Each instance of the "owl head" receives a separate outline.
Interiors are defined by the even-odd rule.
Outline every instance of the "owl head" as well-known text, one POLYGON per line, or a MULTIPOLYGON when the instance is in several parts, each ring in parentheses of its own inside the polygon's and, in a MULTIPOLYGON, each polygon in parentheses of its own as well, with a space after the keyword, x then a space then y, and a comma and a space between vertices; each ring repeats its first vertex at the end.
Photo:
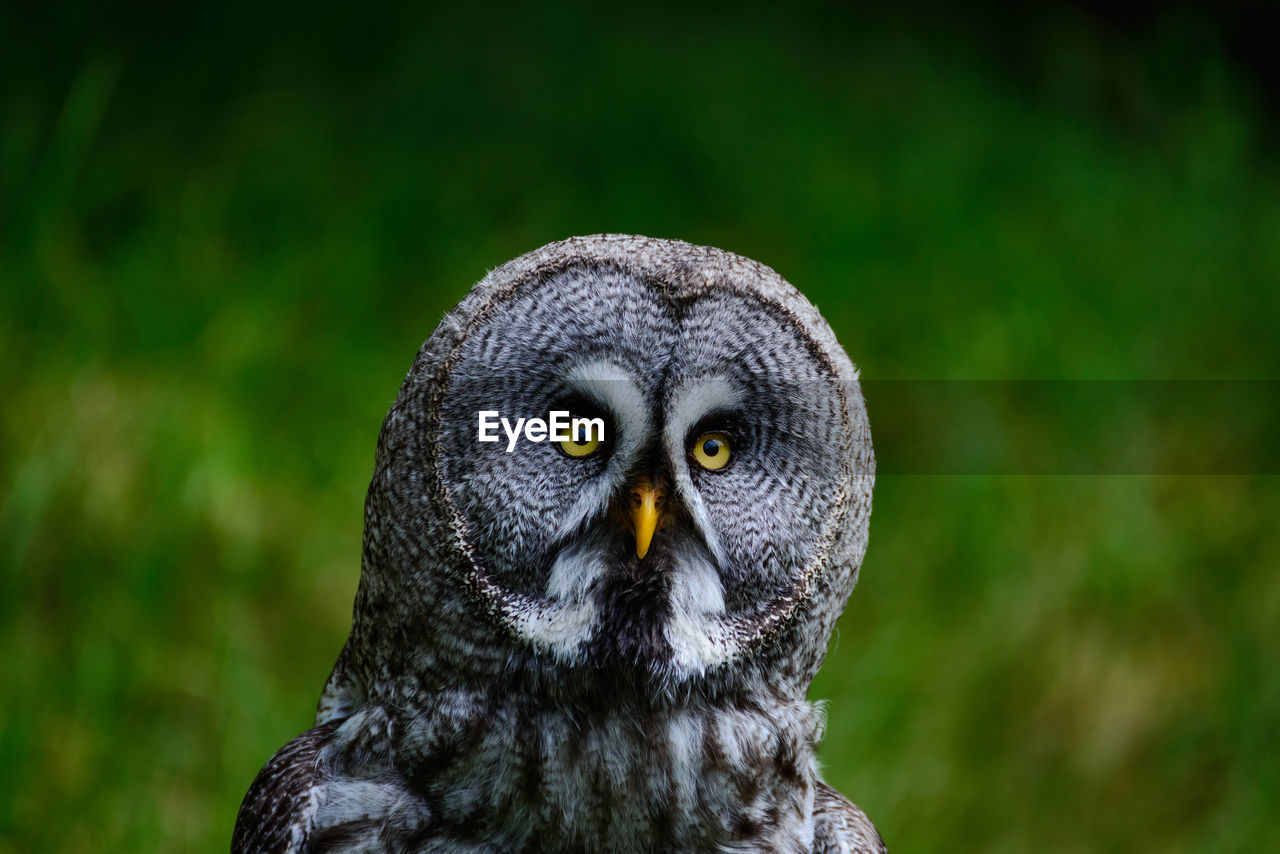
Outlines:
POLYGON ((489 685, 569 699, 592 690, 627 691, 654 702, 732 690, 765 680, 776 689, 802 696, 820 663, 865 551, 874 473, 869 427, 855 369, 816 309, 770 268, 722 250, 642 237, 602 235, 550 244, 492 271, 443 321, 421 349, 383 426, 367 503, 362 575, 350 638, 322 700, 321 721, 369 699, 403 706, 450 685, 489 685))

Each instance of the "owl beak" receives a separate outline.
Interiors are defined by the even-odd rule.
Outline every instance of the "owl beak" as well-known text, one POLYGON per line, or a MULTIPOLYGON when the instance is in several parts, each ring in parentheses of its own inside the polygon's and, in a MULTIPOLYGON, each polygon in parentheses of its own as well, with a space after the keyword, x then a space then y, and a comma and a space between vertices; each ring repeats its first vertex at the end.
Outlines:
POLYGON ((630 516, 635 537, 637 558, 643 559, 648 552, 654 532, 659 528, 666 492, 657 487, 647 478, 642 478, 630 491, 630 516))

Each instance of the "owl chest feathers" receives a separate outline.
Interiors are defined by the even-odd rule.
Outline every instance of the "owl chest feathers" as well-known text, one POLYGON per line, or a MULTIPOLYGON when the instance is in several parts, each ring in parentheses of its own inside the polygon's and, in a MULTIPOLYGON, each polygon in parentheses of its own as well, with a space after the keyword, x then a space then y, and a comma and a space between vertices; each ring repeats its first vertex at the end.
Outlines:
POLYGON ((390 717, 379 706, 364 709, 336 730, 330 746, 331 794, 317 816, 318 824, 333 827, 358 819, 401 831, 406 850, 461 851, 810 851, 813 833, 812 816, 817 776, 814 755, 819 716, 810 704, 796 701, 769 706, 692 704, 673 709, 640 711, 621 708, 590 714, 448 692, 428 709, 411 717, 390 717), (358 816, 345 814, 345 803, 359 804, 358 816), (367 806, 383 803, 383 816, 367 806))

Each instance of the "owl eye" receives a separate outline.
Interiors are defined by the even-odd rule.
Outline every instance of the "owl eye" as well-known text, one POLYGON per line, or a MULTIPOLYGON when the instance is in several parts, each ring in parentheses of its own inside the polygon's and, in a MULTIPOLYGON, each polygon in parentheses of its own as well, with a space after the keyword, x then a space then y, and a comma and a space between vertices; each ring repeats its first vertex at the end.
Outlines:
POLYGON ((601 439, 599 435, 594 435, 592 431, 587 424, 577 424, 572 431, 569 439, 559 443, 561 450, 570 457, 579 458, 588 456, 598 451, 601 445, 601 439))
POLYGON ((722 469, 729 463, 731 456, 731 448, 729 436, 725 432, 709 431, 698 434, 690 447, 690 453, 694 460, 704 469, 714 471, 722 469))

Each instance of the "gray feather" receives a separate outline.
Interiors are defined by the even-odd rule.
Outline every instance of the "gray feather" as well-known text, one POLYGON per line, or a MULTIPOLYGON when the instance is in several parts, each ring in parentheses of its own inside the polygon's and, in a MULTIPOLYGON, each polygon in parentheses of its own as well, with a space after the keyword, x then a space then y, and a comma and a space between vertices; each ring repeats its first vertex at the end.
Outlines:
POLYGON ((821 717, 805 697, 858 573, 867 540, 875 462, 856 371, 817 310, 770 268, 722 250, 639 237, 603 235, 554 243, 495 269, 445 318, 420 351, 382 428, 365 511, 365 541, 351 634, 319 701, 316 728, 292 742, 260 773, 240 812, 235 851, 884 851, 867 817, 819 780, 815 759, 821 717), (475 441, 476 412, 487 408, 522 417, 544 414, 558 403, 597 410, 612 432, 597 454, 574 459, 548 444, 525 443, 515 452, 475 441), (624 522, 627 490, 643 478, 662 484, 664 524, 643 561, 624 522), (732 465, 713 471, 694 462, 689 438, 713 426, 733 447, 732 465))

